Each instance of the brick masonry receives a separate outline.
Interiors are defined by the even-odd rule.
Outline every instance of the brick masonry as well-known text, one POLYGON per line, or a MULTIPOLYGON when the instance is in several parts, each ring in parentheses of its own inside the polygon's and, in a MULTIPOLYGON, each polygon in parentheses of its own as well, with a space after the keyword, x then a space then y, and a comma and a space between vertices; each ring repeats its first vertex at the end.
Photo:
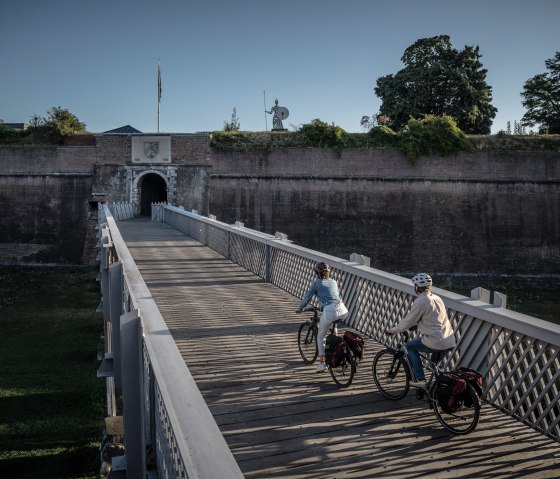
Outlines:
POLYGON ((91 262, 92 216, 96 202, 138 201, 143 179, 154 174, 164 179, 171 202, 230 223, 240 220, 247 226, 272 234, 280 231, 299 244, 345 258, 355 251, 370 257, 372 266, 391 272, 425 270, 444 273, 526 275, 554 275, 560 271, 560 154, 555 152, 484 151, 447 157, 424 157, 414 166, 397 150, 345 150, 340 157, 327 148, 277 148, 234 151, 211 149, 208 134, 171 134, 171 165, 132 164, 130 135, 106 134, 70 139, 63 148, 24 148, 0 147, 0 205, 5 213, 0 240, 0 262, 91 262), (66 238, 73 238, 72 247, 63 246, 66 238))

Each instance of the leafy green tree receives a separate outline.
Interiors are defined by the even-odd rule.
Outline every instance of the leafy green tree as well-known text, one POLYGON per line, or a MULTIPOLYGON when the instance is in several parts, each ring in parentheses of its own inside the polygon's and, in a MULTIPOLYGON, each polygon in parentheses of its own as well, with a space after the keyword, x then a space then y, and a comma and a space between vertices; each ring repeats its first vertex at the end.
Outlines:
POLYGON ((394 75, 388 75, 378 78, 374 91, 381 100, 380 114, 388 116, 391 120, 389 126, 396 130, 401 129, 412 118, 421 118, 425 115, 441 116, 446 115, 453 117, 462 132, 473 134, 488 134, 497 111, 491 104, 492 98, 492 89, 486 82, 486 69, 482 68, 481 57, 478 46, 467 46, 461 51, 452 48, 448 34, 429 38, 420 39, 406 49, 401 59, 405 67, 394 75))
POLYGON ((73 114, 66 109, 59 106, 50 109, 45 117, 38 116, 37 114, 32 115, 30 119, 30 127, 27 131, 33 143, 47 143, 62 144, 65 136, 73 134, 78 134, 86 132, 86 124, 82 122, 73 114))
POLYGON ((521 96, 525 99, 521 102, 527 110, 521 120, 523 126, 532 127, 536 125, 540 125, 540 133, 560 134, 560 52, 556 52, 554 57, 545 61, 545 64, 549 72, 536 75, 528 80, 525 84, 521 96))
POLYGON ((238 117, 237 116, 236 109, 234 106, 232 114, 231 119, 229 122, 225 121, 223 131, 232 132, 236 132, 240 130, 240 125, 238 117))
POLYGON ((360 124, 364 130, 364 131, 368 131, 369 130, 375 126, 375 118, 374 116, 370 117, 366 115, 363 115, 360 121, 360 124))

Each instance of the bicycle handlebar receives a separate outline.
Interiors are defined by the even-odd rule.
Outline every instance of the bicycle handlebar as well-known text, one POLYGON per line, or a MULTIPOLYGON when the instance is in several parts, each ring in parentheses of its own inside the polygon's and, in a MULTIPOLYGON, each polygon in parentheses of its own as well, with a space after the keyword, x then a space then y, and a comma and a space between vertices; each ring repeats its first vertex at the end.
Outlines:
POLYGON ((391 331, 387 330, 386 329, 385 334, 391 335, 400 334, 403 336, 404 340, 404 342, 407 342, 409 340, 410 336, 410 331, 416 330, 415 326, 414 329, 412 327, 411 329, 402 331, 398 333, 392 333, 391 331))
POLYGON ((303 309, 303 312, 317 312, 321 310, 317 307, 307 307, 303 309))

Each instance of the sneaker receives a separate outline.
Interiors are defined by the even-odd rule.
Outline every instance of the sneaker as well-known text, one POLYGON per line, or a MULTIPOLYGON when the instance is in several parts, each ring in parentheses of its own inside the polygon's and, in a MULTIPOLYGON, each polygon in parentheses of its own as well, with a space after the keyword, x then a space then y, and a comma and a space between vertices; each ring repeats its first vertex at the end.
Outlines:
POLYGON ((322 372, 326 369, 326 365, 325 363, 321 363, 317 365, 316 369, 316 373, 318 373, 322 372))
POLYGON ((426 389, 426 381, 424 380, 421 381, 417 380, 415 381, 410 381, 410 386, 413 387, 424 389, 426 389))

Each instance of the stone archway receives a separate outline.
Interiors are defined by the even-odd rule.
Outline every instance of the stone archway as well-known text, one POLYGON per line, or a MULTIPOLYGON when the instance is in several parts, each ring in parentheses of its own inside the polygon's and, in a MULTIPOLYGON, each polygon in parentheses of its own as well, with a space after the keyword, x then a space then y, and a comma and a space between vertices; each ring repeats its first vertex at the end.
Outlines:
POLYGON ((176 189, 176 179, 177 177, 176 168, 171 166, 161 167, 157 167, 125 166, 127 186, 127 195, 130 201, 134 206, 135 215, 150 215, 151 207, 151 202, 166 202, 170 203, 174 201, 176 189))
POLYGON ((139 182, 140 204, 140 214, 143 216, 151 216, 151 204, 155 202, 167 202, 168 200, 167 182, 163 177, 156 173, 147 173, 141 177, 139 182))

